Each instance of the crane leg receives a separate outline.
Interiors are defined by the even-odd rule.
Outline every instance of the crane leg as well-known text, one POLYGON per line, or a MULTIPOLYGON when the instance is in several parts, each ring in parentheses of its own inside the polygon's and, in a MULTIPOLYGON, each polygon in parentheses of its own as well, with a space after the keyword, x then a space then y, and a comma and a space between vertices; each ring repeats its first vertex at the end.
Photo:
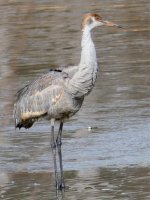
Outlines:
POLYGON ((64 187, 65 188, 64 178, 63 171, 62 156, 61 146, 62 144, 61 140, 63 127, 63 120, 62 122, 61 120, 60 125, 56 141, 56 143, 58 151, 59 162, 60 168, 60 179, 59 188, 61 191, 64 187))
POLYGON ((57 167, 56 152, 56 142, 54 134, 54 122, 55 122, 53 118, 51 121, 51 146, 53 157, 54 166, 55 174, 56 188, 58 189, 59 188, 58 177, 57 167))

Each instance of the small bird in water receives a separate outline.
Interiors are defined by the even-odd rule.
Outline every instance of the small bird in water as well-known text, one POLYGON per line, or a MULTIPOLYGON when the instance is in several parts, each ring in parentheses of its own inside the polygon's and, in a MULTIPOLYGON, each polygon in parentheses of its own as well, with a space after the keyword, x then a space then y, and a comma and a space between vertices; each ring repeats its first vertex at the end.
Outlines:
POLYGON ((83 102, 85 96, 89 94, 93 88, 95 83, 98 71, 98 66, 96 56, 96 52, 94 44, 91 37, 91 30, 97 27, 105 25, 106 26, 114 26, 120 28, 122 27, 112 22, 103 20, 101 16, 97 14, 93 13, 88 13, 83 16, 82 25, 81 24, 82 31, 81 49, 82 47, 80 63, 76 66, 71 66, 64 68, 53 69, 48 72, 40 77, 36 80, 22 88, 18 93, 16 102, 14 106, 14 113, 15 127, 19 129, 23 127, 27 129, 31 127, 37 119, 45 119, 51 121, 51 145, 53 157, 55 172, 56 189, 61 190, 65 187, 63 172, 62 156, 61 147, 62 142, 61 141, 63 126, 64 121, 74 115, 80 109, 83 102), (54 127, 55 121, 59 121, 60 124, 57 136, 55 137, 54 131, 54 127), (58 164, 57 161, 57 154, 58 156, 58 164), (58 165, 59 163, 59 172, 58 169, 58 165))

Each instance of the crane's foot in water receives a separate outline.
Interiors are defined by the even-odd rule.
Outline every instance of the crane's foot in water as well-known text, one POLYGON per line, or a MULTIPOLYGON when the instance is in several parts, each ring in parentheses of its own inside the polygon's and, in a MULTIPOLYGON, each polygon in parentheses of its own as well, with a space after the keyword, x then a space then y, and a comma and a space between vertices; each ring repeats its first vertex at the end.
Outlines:
POLYGON ((64 183, 59 183, 57 184, 56 185, 56 189, 61 191, 64 190, 66 189, 64 188, 66 188, 64 183))

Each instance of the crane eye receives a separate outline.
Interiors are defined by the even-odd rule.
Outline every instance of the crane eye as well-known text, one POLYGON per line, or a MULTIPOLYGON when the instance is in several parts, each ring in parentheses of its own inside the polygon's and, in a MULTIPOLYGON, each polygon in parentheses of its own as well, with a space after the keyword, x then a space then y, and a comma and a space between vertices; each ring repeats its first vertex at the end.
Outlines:
POLYGON ((100 17, 98 16, 97 15, 95 19, 98 21, 100 21, 100 17))

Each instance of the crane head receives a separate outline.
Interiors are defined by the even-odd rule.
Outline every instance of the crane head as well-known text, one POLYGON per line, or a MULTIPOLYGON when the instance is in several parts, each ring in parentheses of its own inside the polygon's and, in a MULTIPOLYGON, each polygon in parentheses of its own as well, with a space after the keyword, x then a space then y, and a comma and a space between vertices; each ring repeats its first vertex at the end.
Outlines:
POLYGON ((120 28, 121 28, 123 27, 119 25, 112 22, 103 20, 101 16, 97 14, 93 13, 87 13, 89 14, 85 14, 83 17, 83 18, 82 22, 81 27, 83 31, 86 27, 90 29, 88 30, 91 30, 96 27, 104 25, 107 26, 114 26, 120 28))

